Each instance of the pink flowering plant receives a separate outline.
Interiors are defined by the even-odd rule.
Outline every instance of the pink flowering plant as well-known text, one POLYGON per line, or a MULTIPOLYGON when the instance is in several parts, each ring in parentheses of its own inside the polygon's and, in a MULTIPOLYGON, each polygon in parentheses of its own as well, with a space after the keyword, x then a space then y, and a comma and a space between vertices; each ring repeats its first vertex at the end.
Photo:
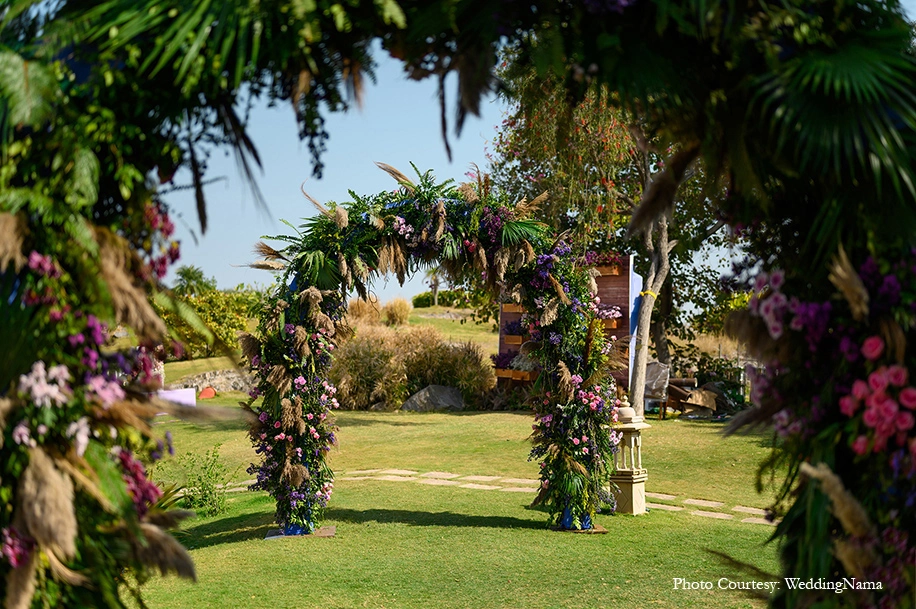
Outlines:
MULTIPOLYGON (((794 497, 799 468, 804 461, 829 463, 858 503, 865 507, 872 521, 842 535, 839 543, 867 557, 857 575, 869 581, 881 581, 886 591, 875 602, 886 608, 912 584, 910 577, 916 556, 916 386, 910 370, 915 362, 907 346, 916 336, 916 277, 911 257, 887 263, 868 256, 856 269, 842 256, 833 263, 832 278, 838 292, 822 300, 800 298, 809 282, 777 269, 757 274, 749 304, 750 326, 763 331, 756 342, 766 366, 751 370, 752 399, 759 408, 751 416, 769 414, 778 438, 777 449, 767 467, 788 466, 791 476, 785 481, 774 512, 786 511, 778 534, 803 529, 800 517, 809 502, 826 500, 814 485, 803 485, 794 497), (799 392, 799 386, 810 387, 810 392, 799 392)), ((806 527, 813 548, 827 542, 829 514, 826 510, 816 515, 823 528, 806 527)))
POLYGON ((416 183, 388 166, 383 167, 401 186, 396 190, 365 197, 356 196, 347 204, 316 205, 320 213, 305 221, 298 237, 274 237, 290 244, 280 251, 261 243, 257 249, 267 259, 260 266, 284 269, 280 287, 264 307, 257 335, 242 336, 243 352, 260 381, 253 398, 264 396, 260 406, 252 404, 259 419, 250 436, 263 460, 249 471, 258 475, 257 488, 267 489, 277 501, 277 521, 288 530, 312 532, 330 493, 333 478, 323 459, 336 438, 327 414, 336 404, 326 378, 336 339, 345 329, 339 324, 343 301, 351 288, 366 297, 370 280, 391 272, 402 282, 414 271, 436 261, 453 284, 488 290, 503 301, 520 303, 527 311, 516 329, 528 339, 523 351, 540 372, 534 391, 547 401, 534 403, 537 419, 533 456, 548 465, 542 471, 544 486, 537 502, 547 505, 551 523, 566 528, 589 528, 597 509, 614 505, 608 489, 617 437, 613 432, 615 387, 609 373, 608 342, 597 319, 598 305, 594 284, 565 241, 548 234, 545 226, 527 218, 540 201, 512 203, 505 195, 492 192, 485 176, 475 185, 436 184, 430 171, 420 175, 416 183))

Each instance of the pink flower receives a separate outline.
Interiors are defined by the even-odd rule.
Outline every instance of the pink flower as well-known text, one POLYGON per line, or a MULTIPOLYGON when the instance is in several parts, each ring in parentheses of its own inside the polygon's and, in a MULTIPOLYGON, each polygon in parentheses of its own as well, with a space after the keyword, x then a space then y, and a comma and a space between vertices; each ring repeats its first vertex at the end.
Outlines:
POLYGON ((869 396, 871 392, 866 382, 862 380, 857 380, 853 383, 852 390, 852 394, 856 399, 860 400, 864 400, 869 396))
POLYGON ((890 384, 896 387, 901 387, 907 384, 908 374, 907 369, 903 366, 895 364, 889 367, 887 376, 890 384))
POLYGON ((783 271, 779 269, 775 269, 770 273, 769 280, 769 285, 775 290, 779 290, 784 283, 785 276, 783 271))
POLYGON ((314 417, 315 416, 311 413, 307 413, 306 417, 308 420, 312 420, 314 417))
POLYGON ((857 409, 859 404, 857 400, 851 395, 847 395, 840 398, 839 403, 841 412, 848 417, 852 417, 857 409))
POLYGON ((865 412, 863 416, 863 420, 866 425, 871 428, 875 428, 878 424, 880 420, 877 409, 873 408, 868 408, 865 412))
POLYGON ((877 407, 878 413, 885 421, 893 421, 895 418, 899 410, 898 404, 891 398, 885 396, 885 399, 881 400, 877 407))
POLYGON ((574 445, 579 445, 580 443, 580 442, 579 438, 573 438, 572 441, 574 445))
POLYGON ((589 451, 588 447, 583 447, 582 449, 582 453, 584 454, 588 454, 589 452, 589 451))
POLYGON ((897 412, 895 423, 896 427, 899 431, 908 431, 913 428, 916 421, 911 413, 906 411, 897 412))
POLYGON ((852 446, 853 451, 858 455, 863 455, 867 452, 868 446, 868 438, 864 435, 859 435, 853 443, 852 446))
POLYGON ((864 340, 861 349, 861 353, 867 360, 874 361, 878 359, 883 353, 885 345, 883 339, 878 336, 872 336, 864 340))
POLYGON ((280 429, 281 423, 280 421, 276 421, 274 424, 274 428, 280 429))
POLYGON ((900 391, 898 398, 901 405, 911 410, 916 409, 916 388, 912 387, 906 387, 900 391))
POLYGON ((883 366, 870 374, 868 378, 868 384, 872 391, 877 392, 883 392, 888 387, 889 381, 886 368, 883 366))

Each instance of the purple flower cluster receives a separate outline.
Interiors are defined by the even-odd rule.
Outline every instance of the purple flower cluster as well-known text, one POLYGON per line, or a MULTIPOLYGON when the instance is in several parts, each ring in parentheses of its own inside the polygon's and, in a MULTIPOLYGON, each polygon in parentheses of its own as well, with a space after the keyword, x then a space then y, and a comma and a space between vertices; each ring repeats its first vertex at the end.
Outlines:
POLYGON ((0 556, 5 558, 12 568, 17 568, 25 563, 35 549, 36 545, 35 540, 19 532, 16 527, 11 526, 0 530, 0 556))
POLYGON ((122 477, 127 486, 127 490, 133 501, 138 517, 143 518, 146 514, 150 506, 156 503, 162 495, 162 490, 152 482, 147 479, 143 464, 132 455, 130 451, 122 448, 118 452, 117 456, 122 469, 122 477))

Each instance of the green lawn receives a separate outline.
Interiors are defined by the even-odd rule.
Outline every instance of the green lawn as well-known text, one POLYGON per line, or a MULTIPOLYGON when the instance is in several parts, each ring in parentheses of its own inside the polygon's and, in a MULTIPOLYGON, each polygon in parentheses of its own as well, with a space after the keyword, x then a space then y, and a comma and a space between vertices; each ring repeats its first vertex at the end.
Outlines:
POLYGON ((487 355, 498 353, 499 334, 492 330, 492 323, 477 324, 466 317, 470 314, 469 310, 444 307, 429 307, 413 309, 409 318, 409 323, 416 325, 427 325, 436 328, 446 339, 456 342, 465 342, 469 341, 479 344, 487 355), (467 319, 463 322, 453 316, 460 316, 467 319))
MULTIPOLYGON (((770 572, 776 571, 775 548, 765 544, 772 527, 703 518, 688 513, 656 510, 639 517, 600 515, 596 522, 612 531, 607 535, 580 535, 545 531, 545 513, 528 507, 531 495, 403 482, 338 479, 325 524, 338 527, 335 538, 262 539, 272 524, 273 505, 265 493, 232 493, 227 515, 191 520, 181 535, 197 563, 199 582, 195 585, 172 578, 156 578, 146 588, 150 607, 342 607, 692 607, 733 608, 765 606, 728 590, 673 591, 673 577, 717 581, 721 576, 740 581, 754 579, 724 564, 708 550, 720 551, 770 572)), ((339 473, 362 469, 395 468, 536 479, 537 465, 526 461, 531 418, 517 413, 426 414, 343 412, 338 414, 340 446, 331 453, 331 466, 339 473)), ((721 424, 655 420, 644 436, 644 461, 649 470, 648 490, 678 495, 678 500, 689 497, 724 501, 723 513, 736 504, 763 506, 768 502, 751 491, 755 465, 767 452, 762 436, 722 439, 716 435, 721 424)), ((237 471, 236 480, 245 480, 244 466, 254 458, 241 422, 196 426, 164 419, 157 424, 158 431, 172 430, 178 451, 200 453, 221 441, 224 461, 237 471)), ((156 467, 155 479, 178 479, 180 474, 172 461, 156 467)), ((237 396, 229 395, 210 403, 231 407, 237 396)))

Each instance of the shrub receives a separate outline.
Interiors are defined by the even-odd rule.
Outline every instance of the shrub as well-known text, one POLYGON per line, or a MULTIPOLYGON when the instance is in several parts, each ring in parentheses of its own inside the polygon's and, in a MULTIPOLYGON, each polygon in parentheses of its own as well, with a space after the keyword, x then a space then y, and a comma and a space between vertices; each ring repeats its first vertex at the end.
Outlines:
MULTIPOLYGON (((438 294, 438 302, 439 306, 458 308, 468 308, 471 303, 469 293, 463 290, 440 290, 438 294)), ((412 299, 412 304, 414 308, 427 308, 432 306, 433 299, 430 290, 416 295, 412 299)))
POLYGON ((208 450, 202 455, 192 454, 184 455, 178 459, 179 463, 185 470, 187 482, 184 491, 184 502, 186 507, 206 516, 214 516, 222 513, 226 510, 225 485, 229 478, 227 467, 220 458, 219 451, 221 444, 217 444, 212 450, 208 450))
POLYGON ((351 324, 361 323, 362 324, 379 324, 381 321, 381 313, 377 303, 369 302, 362 299, 351 299, 348 304, 347 315, 351 324))
MULTIPOLYGON (((260 302, 261 294, 255 290, 240 286, 234 290, 221 291, 213 290, 177 298, 181 302, 190 306, 200 319, 214 334, 217 340, 231 349, 237 348, 237 333, 248 330, 248 320, 255 315, 255 309, 260 302)), ((174 311, 166 310, 154 302, 154 307, 170 329, 184 345, 186 357, 190 359, 214 356, 218 350, 218 344, 210 344, 174 311)))
POLYGON ((382 310, 382 314, 387 325, 392 326, 401 326, 407 324, 412 307, 404 298, 395 298, 385 304, 382 310))
POLYGON ((431 384, 453 386, 461 391, 465 401, 470 407, 479 407, 485 395, 495 384, 493 372, 480 347, 472 343, 454 344, 446 342, 436 330, 428 326, 390 328, 365 326, 357 329, 357 334, 339 347, 330 373, 331 379, 338 388, 337 397, 344 409, 365 409, 380 403, 385 409, 397 409, 409 395, 431 384))

